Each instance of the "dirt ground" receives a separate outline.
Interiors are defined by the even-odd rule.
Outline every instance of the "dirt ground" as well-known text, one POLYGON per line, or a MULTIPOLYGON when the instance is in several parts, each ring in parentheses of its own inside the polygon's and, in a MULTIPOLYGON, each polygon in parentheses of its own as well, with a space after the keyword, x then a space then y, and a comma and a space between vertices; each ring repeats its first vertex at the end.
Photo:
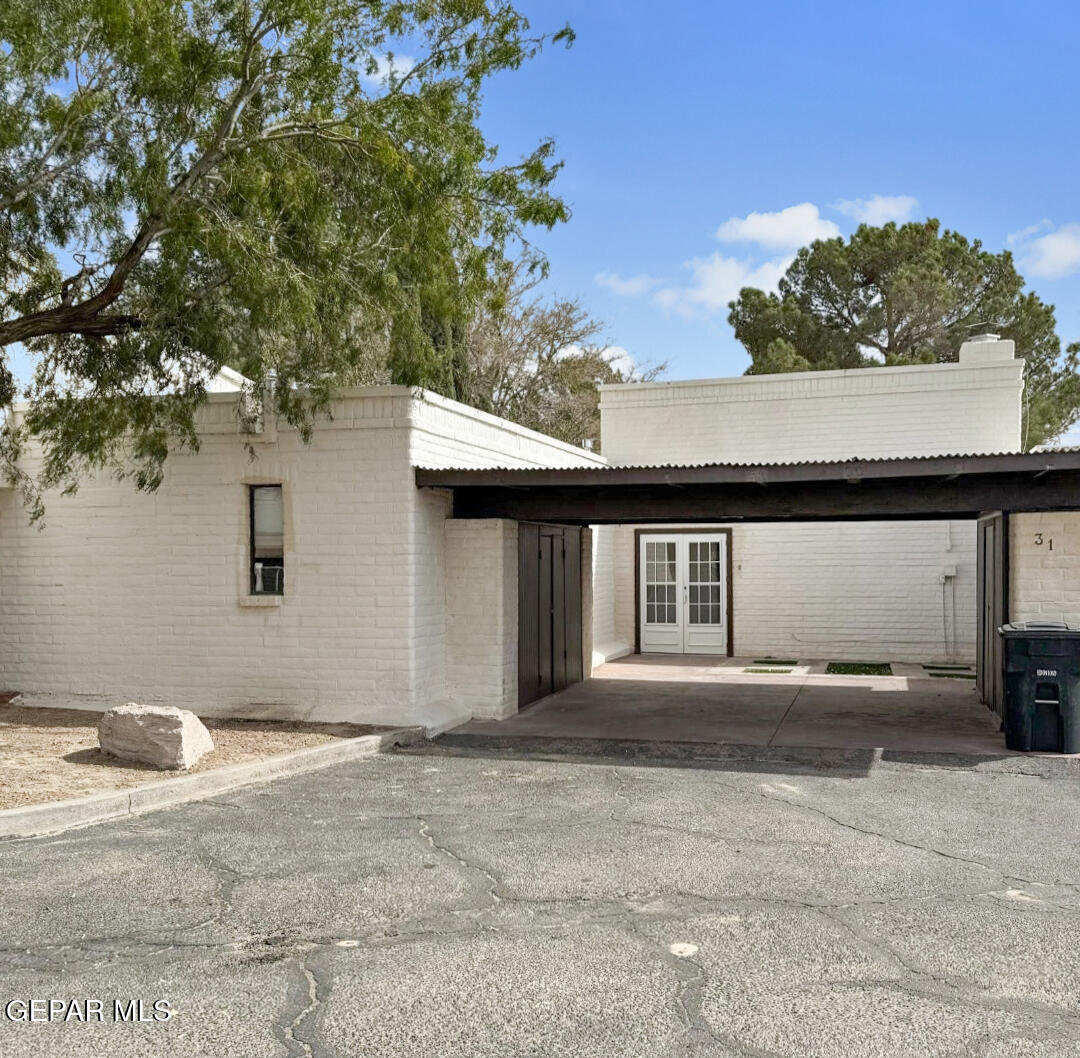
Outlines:
POLYGON ((204 718, 216 748, 186 772, 163 771, 136 762, 122 761, 100 752, 96 728, 101 712, 24 706, 0 701, 0 810, 75 797, 167 779, 319 745, 340 738, 353 738, 387 729, 364 725, 204 718))

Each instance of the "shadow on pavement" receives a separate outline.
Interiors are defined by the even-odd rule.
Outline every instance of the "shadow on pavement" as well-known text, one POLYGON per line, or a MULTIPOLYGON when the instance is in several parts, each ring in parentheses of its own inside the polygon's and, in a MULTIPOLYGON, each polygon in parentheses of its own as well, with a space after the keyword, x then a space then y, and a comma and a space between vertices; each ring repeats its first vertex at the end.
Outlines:
POLYGON ((877 749, 833 749, 813 747, 772 747, 715 743, 527 736, 498 736, 448 733, 431 740, 400 748, 395 752, 413 755, 452 756, 696 769, 794 775, 825 775, 853 779, 866 778, 874 766, 882 763, 915 767, 989 771, 1067 777, 1080 776, 1080 762, 1071 758, 900 751, 877 749))

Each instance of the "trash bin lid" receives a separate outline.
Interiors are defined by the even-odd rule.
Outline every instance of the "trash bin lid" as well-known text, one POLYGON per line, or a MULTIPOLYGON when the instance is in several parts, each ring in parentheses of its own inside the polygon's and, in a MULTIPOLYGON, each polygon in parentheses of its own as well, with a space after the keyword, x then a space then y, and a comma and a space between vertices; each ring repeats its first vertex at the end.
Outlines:
POLYGON ((1003 625, 998 630, 1000 634, 1006 637, 1031 637, 1048 638, 1080 636, 1080 625, 1063 622, 1035 621, 1017 622, 1003 625))

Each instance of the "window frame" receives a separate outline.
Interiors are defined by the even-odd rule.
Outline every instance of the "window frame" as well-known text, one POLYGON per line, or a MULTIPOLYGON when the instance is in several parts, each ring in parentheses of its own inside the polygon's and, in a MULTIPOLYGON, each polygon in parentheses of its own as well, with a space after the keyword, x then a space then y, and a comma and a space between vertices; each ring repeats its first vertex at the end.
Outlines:
POLYGON ((285 549, 284 545, 285 529, 285 509, 283 484, 279 482, 256 482, 247 484, 248 504, 248 596, 256 598, 268 597, 281 598, 285 595, 284 586, 285 549), (282 553, 280 567, 271 567, 282 569, 280 590, 257 590, 255 505, 256 489, 277 489, 280 499, 282 530, 282 553))

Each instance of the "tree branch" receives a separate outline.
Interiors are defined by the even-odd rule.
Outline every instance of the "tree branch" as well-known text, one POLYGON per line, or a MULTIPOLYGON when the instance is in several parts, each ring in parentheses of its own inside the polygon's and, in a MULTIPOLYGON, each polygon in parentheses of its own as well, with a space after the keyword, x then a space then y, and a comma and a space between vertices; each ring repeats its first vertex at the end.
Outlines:
POLYGON ((167 209, 184 198, 227 154, 225 146, 232 135, 244 108, 265 81, 265 71, 251 76, 251 60, 256 47, 274 27, 260 16, 247 43, 241 62, 241 79, 215 130, 208 147, 171 189, 164 206, 153 212, 144 219, 127 248, 117 261, 103 287, 96 294, 77 304, 64 304, 0 324, 0 347, 30 339, 66 333, 100 336, 112 336, 138 328, 142 323, 138 317, 125 314, 97 319, 122 293, 130 276, 156 238, 166 230, 167 209))

